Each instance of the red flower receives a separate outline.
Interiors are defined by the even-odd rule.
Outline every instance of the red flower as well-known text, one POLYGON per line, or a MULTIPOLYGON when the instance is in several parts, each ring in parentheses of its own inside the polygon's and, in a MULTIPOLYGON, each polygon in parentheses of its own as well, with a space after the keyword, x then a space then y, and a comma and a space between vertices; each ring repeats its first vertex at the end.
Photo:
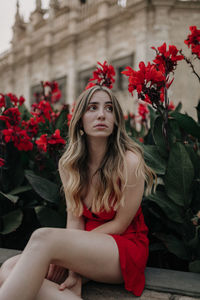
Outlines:
POLYGON ((20 117, 20 113, 18 108, 16 107, 11 107, 4 111, 2 116, 0 116, 0 120, 4 120, 6 124, 6 125, 9 129, 10 126, 18 126, 20 122, 21 118, 20 117))
POLYGON ((19 99, 19 103, 20 107, 25 101, 25 98, 22 96, 21 95, 19 99))
POLYGON ((190 26, 190 28, 189 28, 191 32, 191 34, 187 36, 189 37, 183 42, 189 46, 187 47, 191 47, 192 53, 192 54, 196 55, 200 60, 200 30, 198 30, 196 26, 190 26))
POLYGON ((55 103, 59 101, 62 95, 57 82, 55 81, 51 82, 47 81, 46 82, 42 83, 44 87, 49 87, 51 91, 51 93, 47 95, 48 98, 48 96, 50 97, 50 101, 51 103, 55 103))
POLYGON ((65 141, 62 137, 61 139, 60 132, 60 130, 58 129, 56 129, 54 133, 55 134, 51 134, 53 135, 49 138, 48 143, 49 144, 53 145, 57 144, 61 144, 65 145, 66 142, 65 141))
POLYGON ((144 62, 140 62, 138 71, 134 71, 131 67, 126 67, 126 69, 121 73, 129 77, 129 84, 128 88, 129 92, 133 95, 133 91, 137 89, 139 99, 140 99, 148 103, 158 103, 160 100, 161 88, 164 87, 165 83, 165 77, 161 71, 157 70, 155 65, 154 64, 150 64, 150 62, 145 66, 144 62))
POLYGON ((0 94, 0 108, 3 107, 5 107, 5 97, 1 92, 0 94))
POLYGON ((99 61, 98 64, 101 67, 97 67, 95 71, 93 72, 93 76, 90 80, 89 78, 89 82, 85 89, 88 89, 97 84, 99 85, 103 85, 111 89, 112 89, 113 85, 113 84, 115 81, 114 77, 115 75, 115 71, 113 66, 107 64, 107 61, 104 61, 104 62, 102 65, 99 61), (92 84, 91 81, 94 81, 92 84))
POLYGON ((173 109, 174 111, 175 107, 172 101, 171 100, 168 106, 168 110, 172 111, 173 109))
POLYGON ((144 143, 144 138, 140 137, 139 140, 141 143, 144 143))
POLYGON ((6 161, 2 158, 0 158, 0 167, 4 166, 5 162, 6 161))
POLYGON ((51 106, 50 103, 44 100, 43 100, 38 103, 36 103, 32 104, 32 110, 33 108, 32 116, 33 114, 36 118, 37 122, 45 122, 44 117, 49 120, 51 119, 51 114, 53 111, 51 106))
POLYGON ((18 98, 16 97, 17 96, 11 93, 8 93, 7 95, 10 99, 12 103, 13 101, 14 106, 16 106, 18 102, 18 98))
POLYGON ((69 127, 70 123, 70 122, 72 118, 72 114, 67 114, 67 120, 68 120, 67 124, 69 127))
POLYGON ((45 134, 41 135, 39 139, 36 142, 37 145, 39 150, 45 151, 46 153, 49 146, 51 148, 49 150, 53 151, 55 150, 55 146, 65 145, 65 140, 61 138, 60 134, 60 130, 58 129, 56 129, 54 133, 49 137, 45 134))
POLYGON ((149 111, 146 105, 142 104, 139 104, 138 109, 139 116, 141 116, 143 122, 144 121, 147 119, 147 115, 149 112, 149 111))
POLYGON ((156 57, 153 61, 158 67, 158 68, 162 73, 166 75, 174 71, 177 65, 177 61, 185 59, 183 55, 176 55, 180 52, 179 51, 174 45, 169 45, 169 49, 167 51, 167 48, 166 43, 162 43, 164 44, 156 49, 157 48, 153 47, 151 48, 156 51, 156 57))
POLYGON ((38 124, 37 120, 32 117, 33 118, 31 118, 27 121, 22 121, 22 125, 26 130, 27 134, 31 137, 37 136, 36 135, 38 131, 38 124))
POLYGON ((4 138, 5 142, 7 143, 11 141, 14 141, 15 139, 15 134, 13 129, 11 128, 6 129, 2 130, 2 131, 4 138))
POLYGON ((42 151, 47 152, 47 134, 44 134, 40 136, 40 137, 36 142, 37 145, 39 150, 44 150, 42 151))
POLYGON ((25 130, 21 130, 19 127, 15 127, 15 129, 11 128, 3 130, 2 132, 4 136, 5 142, 7 143, 12 141, 13 142, 15 147, 20 151, 28 151, 33 149, 33 145, 30 138, 27 134, 25 130))

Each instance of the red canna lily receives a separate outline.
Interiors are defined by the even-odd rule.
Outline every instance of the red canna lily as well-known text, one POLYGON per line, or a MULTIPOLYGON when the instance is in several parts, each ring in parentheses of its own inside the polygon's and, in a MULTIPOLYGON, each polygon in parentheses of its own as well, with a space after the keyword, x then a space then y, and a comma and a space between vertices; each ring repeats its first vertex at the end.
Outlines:
POLYGON ((200 60, 200 29, 196 29, 198 28, 195 26, 190 26, 189 28, 191 32, 191 34, 189 34, 187 39, 184 41, 186 45, 188 45, 189 49, 191 46, 192 54, 196 55, 200 60))

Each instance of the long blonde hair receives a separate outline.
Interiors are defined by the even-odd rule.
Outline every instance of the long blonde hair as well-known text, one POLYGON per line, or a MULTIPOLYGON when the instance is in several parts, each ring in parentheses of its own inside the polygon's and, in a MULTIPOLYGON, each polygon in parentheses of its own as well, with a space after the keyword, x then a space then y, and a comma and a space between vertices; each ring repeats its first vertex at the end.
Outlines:
POLYGON ((123 190, 126 184, 126 180, 125 176, 127 169, 125 162, 125 154, 127 150, 134 152, 138 158, 138 164, 136 170, 136 176, 142 175, 146 182, 146 192, 149 193, 152 187, 154 174, 150 168, 145 164, 141 147, 130 138, 127 133, 125 127, 125 123, 123 113, 118 101, 110 89, 104 86, 98 86, 96 85, 84 91, 78 98, 69 127, 69 141, 66 149, 59 162, 59 172, 67 174, 67 180, 63 180, 63 176, 61 176, 63 183, 63 187, 67 202, 67 209, 71 211, 77 216, 81 216, 83 212, 83 204, 81 200, 81 194, 88 185, 88 168, 87 164, 88 160, 88 153, 86 135, 87 134, 81 135, 80 131, 82 127, 82 118, 87 109, 90 100, 94 93, 100 90, 104 91, 109 95, 112 102, 115 122, 113 133, 108 137, 106 154, 102 160, 98 169, 95 173, 98 175, 98 185, 96 188, 95 195, 92 202, 91 209, 94 212, 98 212, 104 209, 109 212, 111 206, 116 210, 119 206, 124 204, 123 190))

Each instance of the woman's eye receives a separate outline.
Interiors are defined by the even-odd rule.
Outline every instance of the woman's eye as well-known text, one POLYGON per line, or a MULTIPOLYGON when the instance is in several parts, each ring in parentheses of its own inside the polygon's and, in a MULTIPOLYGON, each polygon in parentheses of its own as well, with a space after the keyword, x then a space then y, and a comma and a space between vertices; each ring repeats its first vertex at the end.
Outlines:
POLYGON ((107 106, 106 109, 111 112, 113 111, 113 107, 111 106, 107 106))
POLYGON ((89 106, 88 110, 93 111, 97 108, 96 107, 95 105, 90 105, 92 106, 89 106))

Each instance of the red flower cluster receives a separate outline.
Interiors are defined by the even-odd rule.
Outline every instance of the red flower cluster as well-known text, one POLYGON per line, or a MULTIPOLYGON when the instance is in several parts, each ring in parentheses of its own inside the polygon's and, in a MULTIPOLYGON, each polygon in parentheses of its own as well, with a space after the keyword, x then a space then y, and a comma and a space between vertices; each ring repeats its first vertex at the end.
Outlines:
POLYGON ((0 117, 0 121, 1 120, 5 121, 6 125, 6 127, 10 128, 12 126, 14 127, 19 125, 20 121, 21 121, 19 109, 16 107, 13 107, 6 109, 0 117))
POLYGON ((47 97, 50 96, 51 103, 55 103, 59 101, 62 95, 57 82, 53 81, 54 82, 45 81, 47 82, 42 83, 44 88, 47 87, 49 87, 51 91, 49 96, 48 94, 47 97))
POLYGON ((107 61, 104 61, 104 62, 102 65, 99 61, 98 64, 101 67, 97 67, 95 71, 93 73, 93 77, 88 80, 90 81, 88 84, 85 89, 89 89, 91 87, 95 85, 103 85, 111 89, 112 89, 113 85, 113 84, 115 81, 114 77, 115 75, 115 71, 113 66, 107 64, 107 61))
POLYGON ((184 56, 182 55, 176 55, 180 52, 179 51, 174 45, 169 45, 169 49, 167 51, 167 48, 166 43, 162 43, 164 44, 156 49, 155 47, 151 47, 156 51, 156 57, 153 61, 157 66, 160 71, 167 76, 169 73, 174 71, 177 65, 177 62, 184 59, 184 56))
POLYGON ((53 111, 51 106, 50 103, 44 100, 43 100, 38 103, 36 103, 32 104, 32 115, 36 117, 36 121, 39 122, 45 123, 45 117, 47 120, 51 120, 51 114, 53 111))
POLYGON ((21 128, 17 127, 10 127, 10 128, 2 130, 3 136, 4 134, 4 139, 6 143, 12 141, 15 147, 20 151, 28 151, 33 149, 33 145, 30 138, 25 130, 21 130, 21 128))
POLYGON ((145 66, 144 62, 140 62, 138 71, 134 71, 130 66, 126 67, 126 70, 122 71, 122 75, 123 74, 129 77, 129 84, 128 88, 129 92, 133 95, 133 91, 137 89, 138 95, 138 97, 142 100, 148 103, 158 103, 159 101, 163 101, 163 97, 165 82, 165 77, 163 73, 161 71, 157 70, 156 66, 154 64, 150 64, 150 62, 145 66))
MULTIPOLYGON (((20 107, 24 102, 25 100, 23 96, 18 97, 20 98, 15 97, 17 96, 11 93, 8 93, 6 96, 8 96, 9 97, 11 102, 12 102, 14 106, 17 106, 19 103, 20 107)), ((3 107, 7 106, 6 105, 5 98, 5 96, 6 95, 0 94, 0 108, 3 107)))
POLYGON ((154 59, 152 65, 149 61, 146 67, 144 62, 140 62, 138 71, 134 71, 131 67, 128 67, 121 73, 129 77, 129 83, 128 88, 129 92, 133 95, 133 91, 136 90, 138 94, 138 98, 146 102, 151 104, 155 107, 162 106, 164 99, 165 88, 169 88, 173 81, 173 77, 171 81, 169 78, 170 73, 174 71, 177 65, 177 61, 184 59, 184 55, 178 55, 179 51, 174 45, 170 45, 168 50, 165 42, 163 45, 157 48, 152 47, 156 52, 156 58, 154 59))
POLYGON ((148 106, 140 103, 138 107, 138 113, 142 120, 142 121, 146 121, 147 119, 147 115, 149 112, 148 108, 146 107, 148 106))
POLYGON ((65 141, 60 135, 60 131, 61 130, 57 129, 55 131, 49 138, 47 134, 45 134, 41 135, 39 139, 36 142, 37 145, 39 150, 41 150, 45 152, 47 152, 48 147, 52 148, 52 145, 54 149, 56 145, 60 147, 61 145, 65 145, 66 142, 65 141))
POLYGON ((189 37, 184 41, 187 46, 188 44, 188 47, 191 47, 192 53, 192 54, 196 55, 200 60, 200 30, 198 30, 196 26, 190 26, 189 28, 191 32, 191 34, 187 36, 189 37))
POLYGON ((38 132, 39 127, 38 124, 38 123, 35 118, 31 117, 33 118, 31 118, 27 121, 22 121, 21 125, 22 123, 22 125, 25 129, 27 133, 31 138, 36 136, 38 132))

